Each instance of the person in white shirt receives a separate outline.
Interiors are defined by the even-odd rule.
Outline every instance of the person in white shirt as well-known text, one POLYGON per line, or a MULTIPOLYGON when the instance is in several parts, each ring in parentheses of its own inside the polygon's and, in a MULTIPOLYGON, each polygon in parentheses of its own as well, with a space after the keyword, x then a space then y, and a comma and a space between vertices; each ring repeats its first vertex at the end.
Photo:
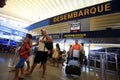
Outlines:
POLYGON ((36 42, 38 43, 32 46, 38 46, 38 50, 35 56, 34 61, 34 62, 31 69, 28 74, 29 75, 31 75, 33 71, 37 64, 41 62, 41 63, 43 66, 43 70, 41 78, 41 80, 44 80, 44 77, 46 69, 46 63, 48 55, 48 51, 50 51, 45 47, 45 43, 53 42, 52 38, 46 33, 46 30, 42 29, 41 28, 41 32, 42 36, 40 37, 38 42, 36 42))

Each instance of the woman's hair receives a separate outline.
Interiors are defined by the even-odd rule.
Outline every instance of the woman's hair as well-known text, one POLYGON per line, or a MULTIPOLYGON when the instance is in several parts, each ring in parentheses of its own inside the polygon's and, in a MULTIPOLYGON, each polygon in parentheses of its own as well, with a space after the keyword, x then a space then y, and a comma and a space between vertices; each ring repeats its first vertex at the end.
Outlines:
POLYGON ((32 39, 32 35, 27 33, 26 36, 31 39, 32 39))
POLYGON ((56 45, 56 49, 57 47, 60 51, 60 47, 58 43, 56 45))

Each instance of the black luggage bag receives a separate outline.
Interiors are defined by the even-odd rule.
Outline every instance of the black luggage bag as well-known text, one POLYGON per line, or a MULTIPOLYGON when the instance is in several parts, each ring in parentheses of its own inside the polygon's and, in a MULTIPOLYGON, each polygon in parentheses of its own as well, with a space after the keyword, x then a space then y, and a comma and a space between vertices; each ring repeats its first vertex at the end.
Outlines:
POLYGON ((71 65, 67 65, 65 69, 65 73, 68 75, 75 75, 80 76, 81 74, 81 68, 77 66, 71 65))

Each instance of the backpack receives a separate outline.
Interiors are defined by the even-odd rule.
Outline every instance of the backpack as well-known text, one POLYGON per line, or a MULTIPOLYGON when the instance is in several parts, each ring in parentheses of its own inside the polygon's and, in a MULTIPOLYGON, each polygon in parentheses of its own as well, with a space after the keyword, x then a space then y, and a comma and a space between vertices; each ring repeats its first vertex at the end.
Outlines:
POLYGON ((53 42, 49 42, 51 43, 45 43, 45 47, 49 50, 53 50, 53 42))
MULTIPOLYGON (((50 43, 46 42, 44 43, 46 48, 49 50, 53 50, 53 42, 48 42, 50 43)), ((42 38, 42 39, 43 40, 45 37, 42 38)), ((47 39, 47 38, 46 37, 46 39, 47 39)))

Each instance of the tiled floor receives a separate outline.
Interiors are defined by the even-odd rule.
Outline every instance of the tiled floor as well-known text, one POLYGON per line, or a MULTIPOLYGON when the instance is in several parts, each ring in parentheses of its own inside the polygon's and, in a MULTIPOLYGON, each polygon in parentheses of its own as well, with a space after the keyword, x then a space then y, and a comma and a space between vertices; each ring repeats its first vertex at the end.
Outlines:
MULTIPOLYGON (((87 69, 86 72, 84 68, 82 70, 81 76, 75 79, 73 79, 73 77, 65 75, 64 70, 64 66, 63 68, 57 67, 53 67, 50 62, 47 62, 47 66, 46 77, 45 75, 46 80, 102 80, 99 74, 97 72, 95 76, 95 72, 92 70, 87 69)), ((12 80, 14 75, 14 72, 9 72, 9 70, 8 65, 12 58, 12 55, 8 55, 8 54, 6 55, 0 54, 0 80, 12 80)), ((35 69, 32 75, 33 76, 25 76, 25 79, 23 80, 40 80, 41 73, 42 69, 39 69, 39 65, 40 66, 39 64, 35 69)), ((110 74, 108 75, 109 74, 105 75, 105 79, 103 80, 120 80, 117 75, 110 74)))

